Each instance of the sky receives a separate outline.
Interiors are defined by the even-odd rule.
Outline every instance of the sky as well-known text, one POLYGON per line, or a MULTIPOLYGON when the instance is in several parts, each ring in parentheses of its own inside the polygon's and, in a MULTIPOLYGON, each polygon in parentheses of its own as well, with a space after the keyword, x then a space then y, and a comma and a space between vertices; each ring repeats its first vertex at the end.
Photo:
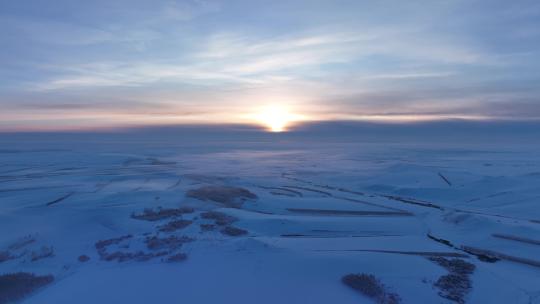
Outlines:
POLYGON ((392 122, 455 119, 532 121, 540 119, 540 2, 535 0, 376 1, 306 0, 271 1, 241 0, 142 1, 0 0, 0 130, 42 130, 99 128, 131 125, 261 123, 278 130, 293 122, 354 120, 392 122))

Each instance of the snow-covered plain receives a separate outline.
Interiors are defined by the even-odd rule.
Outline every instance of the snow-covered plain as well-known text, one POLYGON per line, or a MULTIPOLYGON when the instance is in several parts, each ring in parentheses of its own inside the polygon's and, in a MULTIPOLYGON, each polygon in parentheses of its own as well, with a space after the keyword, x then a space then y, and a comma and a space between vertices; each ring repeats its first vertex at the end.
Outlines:
POLYGON ((372 274, 404 303, 540 303, 540 146, 534 143, 524 144, 479 143, 373 142, 302 140, 270 135, 262 140, 198 140, 146 138, 120 140, 116 137, 78 136, 42 138, 38 135, 30 138, 4 135, 0 148, 0 251, 6 256, 0 263, 0 274, 23 272, 53 276, 55 281, 23 297, 22 303, 318 303, 393 303, 385 299, 369 297, 343 283, 342 278, 349 274, 372 274), (463 299, 448 299, 438 280, 450 272, 433 260, 437 257, 462 260, 476 266, 469 276, 471 288, 463 288, 463 299), (174 220, 178 226, 163 228, 174 220), (176 255, 180 261, 167 261, 176 255))

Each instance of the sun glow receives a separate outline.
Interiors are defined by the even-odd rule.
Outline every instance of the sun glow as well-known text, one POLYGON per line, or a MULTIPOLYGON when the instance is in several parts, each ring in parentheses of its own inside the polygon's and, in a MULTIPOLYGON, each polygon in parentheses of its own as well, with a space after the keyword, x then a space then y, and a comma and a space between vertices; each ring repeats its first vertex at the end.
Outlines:
POLYGON ((286 107, 282 106, 266 106, 261 109, 255 116, 255 120, 259 123, 264 125, 270 132, 282 132, 287 131, 288 127, 294 122, 299 120, 299 116, 291 113, 286 107))

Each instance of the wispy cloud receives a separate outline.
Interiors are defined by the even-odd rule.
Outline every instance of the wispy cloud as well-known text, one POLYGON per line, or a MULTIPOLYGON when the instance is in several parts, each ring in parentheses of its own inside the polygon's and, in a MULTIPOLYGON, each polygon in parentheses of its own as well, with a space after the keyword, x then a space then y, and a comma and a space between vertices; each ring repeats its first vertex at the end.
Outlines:
MULTIPOLYGON (((183 83, 196 83, 218 81, 216 85, 221 85, 220 81, 249 84, 266 84, 280 78, 311 78, 310 72, 314 71, 320 74, 321 67, 331 64, 353 64, 371 56, 387 56, 403 60, 404 57, 425 61, 426 58, 443 62, 451 61, 466 64, 473 62, 482 55, 465 50, 441 46, 418 49, 413 47, 413 43, 405 42, 398 43, 394 41, 399 32, 386 30, 374 31, 370 34, 355 32, 308 33, 273 37, 253 37, 243 34, 216 34, 200 40, 190 52, 182 54, 182 60, 167 58, 140 61, 136 60, 109 62, 95 62, 69 66, 58 66, 56 70, 60 72, 61 76, 38 83, 35 88, 41 90, 52 90, 83 87, 118 86, 135 86, 164 81, 183 83), (394 53, 388 50, 399 50, 394 53)), ((420 78, 449 76, 451 72, 398 72, 367 76, 364 78, 420 78)))

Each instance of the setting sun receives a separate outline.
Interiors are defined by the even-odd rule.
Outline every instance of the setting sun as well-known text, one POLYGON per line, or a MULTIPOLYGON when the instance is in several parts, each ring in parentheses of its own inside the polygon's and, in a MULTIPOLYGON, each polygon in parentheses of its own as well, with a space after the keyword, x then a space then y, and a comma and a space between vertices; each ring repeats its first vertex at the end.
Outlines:
POLYGON ((287 130, 291 123, 299 119, 298 115, 292 114, 286 107, 282 106, 268 106, 261 109, 255 117, 258 123, 262 124, 271 132, 282 132, 287 130))

